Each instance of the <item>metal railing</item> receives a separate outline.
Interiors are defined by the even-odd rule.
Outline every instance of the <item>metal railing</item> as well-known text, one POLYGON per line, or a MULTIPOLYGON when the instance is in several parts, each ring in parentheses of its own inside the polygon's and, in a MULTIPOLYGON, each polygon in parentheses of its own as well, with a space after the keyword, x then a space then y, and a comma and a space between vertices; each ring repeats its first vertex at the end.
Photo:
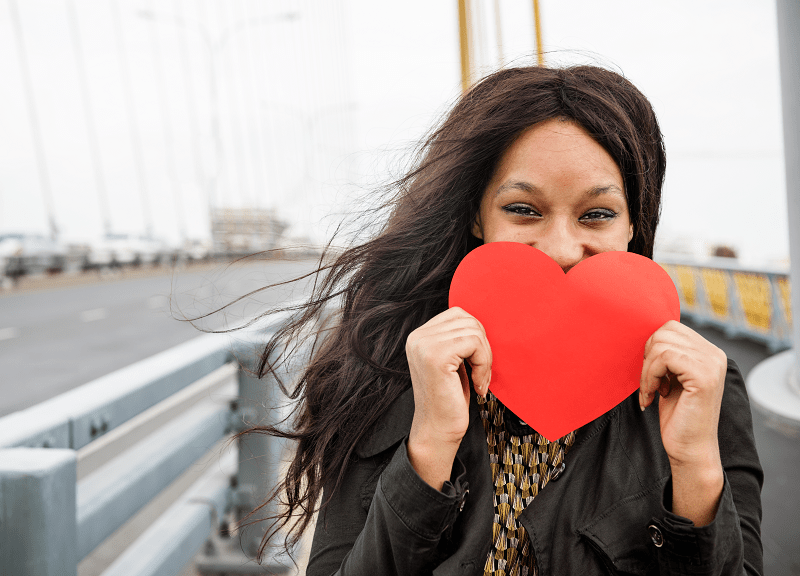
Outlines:
MULTIPOLYGON (((252 358, 257 347, 287 318, 275 316, 267 329, 233 332, 233 338, 209 333, 30 408, 0 419, 0 573, 18 576, 62 576, 77 573, 78 564, 186 470, 203 465, 208 470, 103 572, 103 576, 178 574, 203 546, 205 551, 197 568, 202 574, 286 572, 292 562, 279 558, 267 568, 252 561, 264 530, 262 522, 224 540, 226 522, 238 521, 256 506, 276 483, 285 444, 262 435, 249 435, 231 443, 231 435, 249 425, 274 422, 281 417, 278 390, 273 379, 256 380, 240 367, 237 358, 252 358), (219 457, 225 446, 238 448, 219 457), (213 449, 213 458, 203 459, 213 449)), ((264 517, 275 510, 263 510, 264 517)))
POLYGON ((792 347, 790 282, 787 270, 744 266, 729 258, 710 258, 702 262, 683 260, 659 255, 656 260, 668 273, 677 287, 680 298, 682 316, 700 325, 710 325, 720 328, 729 337, 743 337, 763 343, 774 353, 792 347))

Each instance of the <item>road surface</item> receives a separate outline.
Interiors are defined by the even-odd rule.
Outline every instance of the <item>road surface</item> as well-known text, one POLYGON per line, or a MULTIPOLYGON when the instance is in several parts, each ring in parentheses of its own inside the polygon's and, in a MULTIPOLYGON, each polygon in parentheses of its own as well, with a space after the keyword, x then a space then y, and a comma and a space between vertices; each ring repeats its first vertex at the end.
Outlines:
MULTIPOLYGON (((95 283, 68 287, 27 291, 0 295, 0 416, 28 407, 202 334, 195 325, 176 319, 182 315, 191 317, 206 314, 258 288, 296 276, 313 268, 313 261, 267 261, 249 263, 206 265, 200 269, 190 268, 173 272, 166 271, 147 277, 110 279, 95 283)), ((198 321, 197 326, 204 329, 234 327, 268 310, 270 306, 292 297, 291 289, 277 288, 250 296, 225 310, 198 321)))

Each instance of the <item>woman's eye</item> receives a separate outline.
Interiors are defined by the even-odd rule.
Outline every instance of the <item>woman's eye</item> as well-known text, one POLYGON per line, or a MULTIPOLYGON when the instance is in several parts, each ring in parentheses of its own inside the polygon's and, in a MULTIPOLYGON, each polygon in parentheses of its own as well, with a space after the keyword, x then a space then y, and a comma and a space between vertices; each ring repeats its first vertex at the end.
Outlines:
POLYGON ((587 220, 592 221, 601 220, 605 220, 613 218, 618 214, 611 210, 605 209, 600 210, 593 210, 584 214, 581 218, 581 220, 587 220))
POLYGON ((503 207, 503 210, 511 213, 526 216, 541 216, 538 212, 530 206, 525 204, 512 204, 503 207))

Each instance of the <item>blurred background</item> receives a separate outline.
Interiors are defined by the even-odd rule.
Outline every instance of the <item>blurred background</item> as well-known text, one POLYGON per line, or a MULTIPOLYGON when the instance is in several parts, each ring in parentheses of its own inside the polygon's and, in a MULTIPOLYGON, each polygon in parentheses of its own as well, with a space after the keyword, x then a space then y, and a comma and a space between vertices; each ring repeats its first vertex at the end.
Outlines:
MULTIPOLYGON (((789 346, 789 244, 776 6, 773 2, 718 0, 649 3, 633 0, 500 0, 379 2, 363 0, 0 0, 0 417, 25 409, 198 336, 196 326, 175 319, 202 316, 195 324, 205 330, 233 328, 304 292, 306 283, 253 293, 258 288, 307 273, 339 224, 361 208, 379 203, 378 187, 403 174, 418 143, 470 83, 501 66, 592 63, 622 72, 651 99, 667 142, 668 169, 656 255, 678 284, 688 323, 696 310, 697 329, 718 342, 747 372, 760 361, 789 346), (772 321, 747 310, 750 294, 773 294, 767 307, 772 321), (725 285, 738 295, 739 317, 720 302, 725 285), (748 272, 731 278, 701 272, 704 265, 748 272), (244 295, 243 299, 220 313, 210 313, 244 295)), ((774 574, 800 574, 800 556, 788 554, 779 539, 764 544, 774 574)), ((112 544, 81 566, 80 574, 101 574, 121 545, 112 544)), ((797 453, 773 476, 781 486, 797 482, 797 453)), ((798 531, 781 519, 774 531, 795 539, 798 531)), ((758 433, 760 451, 779 442, 758 433)))
MULTIPOLYGON (((219 0, 7 0, 0 5, 0 97, 0 228, 5 256, 21 243, 23 252, 51 251, 67 256, 68 265, 98 265, 177 252, 192 258, 232 249, 254 250, 296 242, 322 245, 355 195, 388 178, 387 169, 401 167, 403 155, 446 111, 462 90, 457 3, 449 2, 378 3, 359 0, 297 1, 219 0), (259 241, 225 232, 247 215, 259 241)), ((653 102, 665 133, 669 164, 659 248, 704 256, 716 245, 730 246, 744 260, 782 262, 788 258, 775 7, 772 2, 718 1, 645 6, 634 1, 540 1, 543 50, 547 64, 590 62, 612 67, 629 77, 653 102)), ((472 80, 500 66, 532 63, 536 46, 532 3, 515 0, 475 0, 470 8, 472 80)))

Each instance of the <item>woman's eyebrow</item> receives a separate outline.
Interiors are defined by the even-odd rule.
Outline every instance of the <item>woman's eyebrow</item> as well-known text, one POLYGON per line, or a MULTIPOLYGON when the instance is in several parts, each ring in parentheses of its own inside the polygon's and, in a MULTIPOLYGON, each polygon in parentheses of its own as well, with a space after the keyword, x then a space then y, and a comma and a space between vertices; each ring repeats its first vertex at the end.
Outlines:
MULTIPOLYGON (((497 188, 495 195, 496 196, 509 189, 517 189, 532 194, 539 193, 540 189, 534 185, 524 181, 511 181, 504 183, 497 188)), ((624 192, 615 183, 606 185, 594 186, 586 191, 586 195, 594 197, 599 196, 605 193, 616 193, 625 196, 624 192)))
POLYGON ((521 181, 509 181, 511 182, 506 182, 499 186, 495 192, 495 196, 499 195, 503 192, 510 189, 518 189, 528 193, 538 193, 539 189, 535 186, 527 182, 521 181))
POLYGON ((624 197, 625 195, 623 191, 616 185, 611 184, 603 186, 596 186, 591 188, 587 190, 586 194, 593 197, 601 195, 605 193, 618 193, 624 197))

